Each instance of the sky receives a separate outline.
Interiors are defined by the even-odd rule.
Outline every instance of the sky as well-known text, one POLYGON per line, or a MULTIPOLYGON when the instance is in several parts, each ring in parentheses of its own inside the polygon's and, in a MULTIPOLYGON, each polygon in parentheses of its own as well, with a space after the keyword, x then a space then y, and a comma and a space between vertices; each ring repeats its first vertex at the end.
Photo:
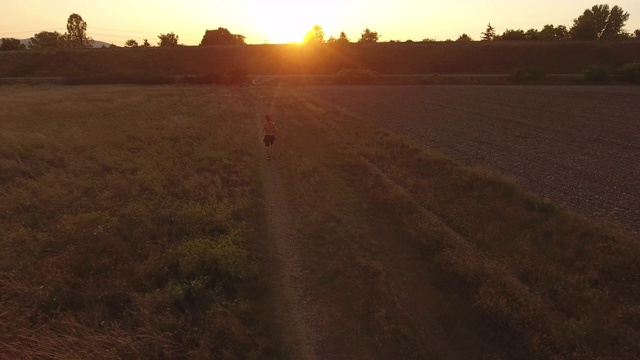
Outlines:
MULTIPOLYGON (((145 38, 154 46, 158 41, 158 35, 172 32, 179 36, 180 43, 187 45, 198 45, 207 29, 227 28, 231 33, 244 35, 249 44, 300 42, 307 31, 317 24, 322 27, 326 35, 338 37, 343 30, 351 41, 357 41, 365 28, 378 32, 381 41, 434 39, 440 41, 449 39, 454 40, 464 33, 477 41, 490 22, 499 35, 507 29, 539 29, 548 24, 569 26, 586 9, 603 1, 593 0, 366 0, 286 1, 282 0, 33 0, 1 0, 2 8, 0 15, 0 37, 26 39, 41 31, 57 31, 64 34, 69 14, 78 13, 87 24, 87 34, 94 39, 121 46, 130 38, 142 43, 145 38)), ((631 15, 624 29, 631 32, 640 28, 640 0, 619 0, 609 6, 618 5, 631 15)))

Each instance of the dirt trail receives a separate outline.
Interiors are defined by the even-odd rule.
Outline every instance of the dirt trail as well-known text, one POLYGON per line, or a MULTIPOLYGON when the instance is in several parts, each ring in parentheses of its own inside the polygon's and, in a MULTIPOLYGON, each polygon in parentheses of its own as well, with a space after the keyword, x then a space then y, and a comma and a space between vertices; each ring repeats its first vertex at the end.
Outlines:
MULTIPOLYGON (((317 316, 311 311, 309 298, 306 294, 307 275, 300 256, 300 237, 296 235, 285 189, 278 168, 276 153, 273 160, 267 160, 265 154, 261 162, 261 175, 265 197, 268 231, 268 235, 272 256, 276 261, 276 278, 280 281, 272 281, 275 288, 276 323, 282 332, 283 343, 285 355, 291 359, 316 359, 316 348, 318 343, 316 332, 317 316)), ((261 140, 261 127, 265 112, 264 106, 258 104, 256 112, 256 120, 259 127, 261 140)))

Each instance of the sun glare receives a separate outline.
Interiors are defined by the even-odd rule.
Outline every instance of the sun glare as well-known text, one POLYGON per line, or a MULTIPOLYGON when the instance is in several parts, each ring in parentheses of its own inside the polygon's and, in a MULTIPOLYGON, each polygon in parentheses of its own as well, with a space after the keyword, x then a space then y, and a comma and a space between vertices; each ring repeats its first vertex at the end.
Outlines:
POLYGON ((311 12, 306 8, 304 3, 297 4, 276 2, 274 3, 260 4, 258 11, 260 32, 264 35, 265 42, 273 44, 296 43, 301 43, 307 33, 316 24, 322 26, 327 38, 331 35, 336 35, 334 27, 337 22, 337 14, 329 8, 325 10, 320 9, 316 11, 311 12))

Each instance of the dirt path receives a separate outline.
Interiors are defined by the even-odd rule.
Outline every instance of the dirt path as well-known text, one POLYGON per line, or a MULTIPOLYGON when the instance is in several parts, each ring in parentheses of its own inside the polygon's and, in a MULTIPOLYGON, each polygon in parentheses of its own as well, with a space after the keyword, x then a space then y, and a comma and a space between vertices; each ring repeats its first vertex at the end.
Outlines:
MULTIPOLYGON (((261 174, 265 199, 269 240, 272 257, 277 261, 274 281, 275 293, 276 322, 282 334, 285 355, 291 359, 316 359, 316 347, 318 343, 316 332, 317 316, 312 312, 308 295, 305 286, 308 277, 300 257, 300 237, 296 235, 286 193, 278 167, 277 157, 268 161, 264 155, 261 162, 261 174)), ((258 104, 256 112, 256 120, 261 139, 261 127, 263 119, 266 113, 264 105, 258 104)))

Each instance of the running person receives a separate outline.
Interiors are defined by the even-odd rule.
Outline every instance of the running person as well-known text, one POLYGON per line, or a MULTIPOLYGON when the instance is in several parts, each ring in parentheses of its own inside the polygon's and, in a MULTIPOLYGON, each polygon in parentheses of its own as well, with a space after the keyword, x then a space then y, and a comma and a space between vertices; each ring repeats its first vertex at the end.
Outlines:
POLYGON ((268 159, 271 159, 273 155, 273 144, 276 139, 275 134, 276 136, 276 125, 271 119, 270 115, 265 115, 265 121, 263 125, 263 132, 264 136, 263 141, 267 149, 268 159))

